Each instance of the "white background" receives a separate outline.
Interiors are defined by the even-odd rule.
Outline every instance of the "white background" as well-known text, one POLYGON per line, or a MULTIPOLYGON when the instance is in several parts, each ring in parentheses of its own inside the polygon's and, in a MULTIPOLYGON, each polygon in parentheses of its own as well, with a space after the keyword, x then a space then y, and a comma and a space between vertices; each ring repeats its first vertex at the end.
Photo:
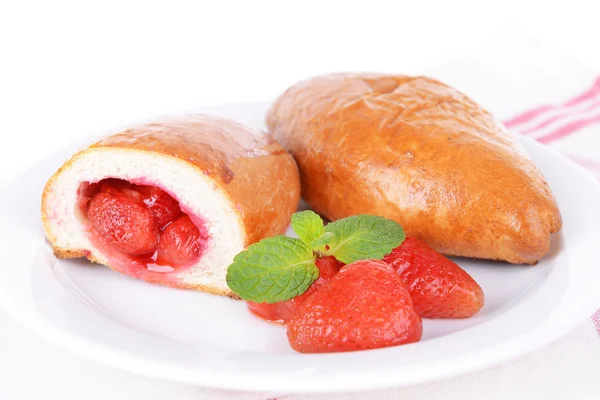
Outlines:
MULTIPOLYGON (((542 2, 392 1, 335 2, 331 1, 256 1, 207 3, 103 1, 95 2, 39 1, 4 2, 0 1, 0 183, 12 178, 42 157, 79 138, 97 134, 111 127, 159 114, 191 110, 199 106, 237 101, 271 100, 292 83, 315 74, 342 70, 385 71, 414 74, 433 69, 475 49, 485 48, 489 36, 524 32, 540 39, 566 56, 600 71, 600 12, 597 0, 547 1, 542 2)), ((0 351, 0 399, 4 400, 4 390, 17 400, 20 386, 40 382, 40 395, 61 396, 66 400, 77 398, 76 391, 43 392, 46 387, 56 388, 43 373, 55 367, 44 358, 40 358, 32 376, 24 376, 23 369, 11 376, 11 360, 6 361, 0 351)), ((101 367, 102 376, 88 376, 90 383, 105 377, 115 384, 132 378, 101 367)), ((3 345, 27 348, 34 335, 29 335, 3 345)), ((483 53, 486 65, 494 65, 494 48, 483 53)), ((73 356, 65 354, 64 365, 82 362, 73 356)), ((563 81, 549 81, 547 85, 562 85, 563 81)), ((542 76, 546 66, 536 66, 542 76)), ((487 101, 497 94, 489 92, 487 101)))
POLYGON ((183 3, 178 1, 26 1, 0 2, 0 180, 9 179, 47 153, 55 151, 76 138, 93 135, 113 126, 150 116, 191 109, 202 105, 251 100, 270 100, 295 81, 319 73, 344 70, 362 70, 419 73, 423 67, 450 60, 465 51, 485 44, 486 37, 491 31, 521 29, 542 38, 562 52, 600 68, 598 0, 540 1, 375 1, 224 1, 183 3))

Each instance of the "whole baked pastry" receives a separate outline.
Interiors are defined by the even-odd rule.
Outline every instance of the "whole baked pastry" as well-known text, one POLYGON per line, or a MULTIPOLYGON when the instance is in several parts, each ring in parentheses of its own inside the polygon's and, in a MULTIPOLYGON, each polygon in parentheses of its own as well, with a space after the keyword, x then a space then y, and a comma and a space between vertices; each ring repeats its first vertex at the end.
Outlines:
POLYGON ((301 172, 302 196, 313 209, 331 220, 364 213, 378 215, 395 220, 403 226, 408 235, 424 240, 437 251, 451 255, 534 264, 549 251, 551 233, 560 230, 562 221, 554 196, 541 173, 507 129, 479 105, 457 90, 432 78, 373 74, 332 74, 303 81, 290 88, 277 99, 268 113, 267 123, 273 135, 295 158, 301 172))

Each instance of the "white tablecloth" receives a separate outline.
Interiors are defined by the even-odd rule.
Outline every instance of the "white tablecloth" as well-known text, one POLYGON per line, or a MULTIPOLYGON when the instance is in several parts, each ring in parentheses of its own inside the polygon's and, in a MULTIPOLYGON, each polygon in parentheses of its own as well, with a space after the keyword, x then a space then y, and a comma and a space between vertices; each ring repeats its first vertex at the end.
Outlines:
MULTIPOLYGON (((275 397, 288 400, 305 399, 503 399, 537 398, 556 399, 600 399, 600 337, 592 319, 585 320, 567 336, 547 347, 506 364, 453 379, 411 387, 364 393, 330 395, 256 394, 227 392, 183 385, 138 376, 98 364, 68 352, 44 340, 28 330, 0 309, 0 400, 15 400, 39 398, 43 395, 65 399, 93 399, 130 400, 225 398, 230 399, 266 399, 275 397)), ((527 37, 509 32, 504 32, 470 54, 460 56, 446 65, 438 65, 423 73, 434 75, 464 90, 503 120, 541 104, 557 104, 587 89, 594 81, 596 74, 578 63, 527 37)), ((549 144, 572 156, 581 156, 586 159, 600 161, 600 125, 587 127, 582 133, 549 144)))

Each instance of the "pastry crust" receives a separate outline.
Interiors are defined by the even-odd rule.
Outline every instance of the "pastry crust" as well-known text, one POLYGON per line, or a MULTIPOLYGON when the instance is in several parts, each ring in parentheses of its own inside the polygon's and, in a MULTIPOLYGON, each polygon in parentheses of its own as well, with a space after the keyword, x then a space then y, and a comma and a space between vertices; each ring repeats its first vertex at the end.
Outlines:
POLYGON ((183 121, 174 121, 148 124, 128 129, 121 133, 107 137, 90 147, 106 147, 126 148, 159 153, 178 158, 196 166, 204 174, 214 179, 238 208, 246 233, 246 246, 264 238, 281 233, 289 225, 289 217, 295 211, 299 197, 299 181, 297 167, 292 157, 269 135, 254 131, 232 121, 216 118, 204 119, 197 121, 190 117, 183 121))
POLYGON ((268 112, 267 123, 275 138, 296 158, 301 174, 303 199, 315 210, 331 220, 362 213, 381 215, 399 222, 408 234, 423 240, 439 252, 451 255, 534 264, 550 250, 550 234, 561 229, 562 221, 554 196, 540 172, 508 131, 491 114, 460 92, 432 78, 373 74, 334 74, 306 80, 292 87, 279 97, 268 112))

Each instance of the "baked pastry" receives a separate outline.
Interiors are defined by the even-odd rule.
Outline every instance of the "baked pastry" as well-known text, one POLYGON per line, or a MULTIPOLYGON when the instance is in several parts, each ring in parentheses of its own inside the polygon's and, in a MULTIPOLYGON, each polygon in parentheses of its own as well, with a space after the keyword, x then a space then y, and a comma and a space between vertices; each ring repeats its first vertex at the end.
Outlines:
POLYGON ((273 135, 295 158, 301 173, 302 195, 311 208, 332 220, 363 213, 374 214, 395 220, 403 226, 408 235, 423 240, 437 251, 451 255, 534 264, 550 250, 550 234, 561 229, 561 217, 551 190, 540 172, 511 134, 492 115, 459 91, 431 78, 374 74, 332 74, 303 81, 290 88, 277 99, 268 112, 267 123, 273 135))
POLYGON ((78 152, 57 171, 46 184, 42 200, 42 217, 47 237, 58 258, 84 257, 123 273, 149 282, 233 296, 225 281, 226 271, 234 256, 247 246, 261 239, 284 232, 299 201, 300 185, 297 167, 292 157, 269 135, 228 120, 202 115, 187 115, 136 126, 105 138, 78 152))

